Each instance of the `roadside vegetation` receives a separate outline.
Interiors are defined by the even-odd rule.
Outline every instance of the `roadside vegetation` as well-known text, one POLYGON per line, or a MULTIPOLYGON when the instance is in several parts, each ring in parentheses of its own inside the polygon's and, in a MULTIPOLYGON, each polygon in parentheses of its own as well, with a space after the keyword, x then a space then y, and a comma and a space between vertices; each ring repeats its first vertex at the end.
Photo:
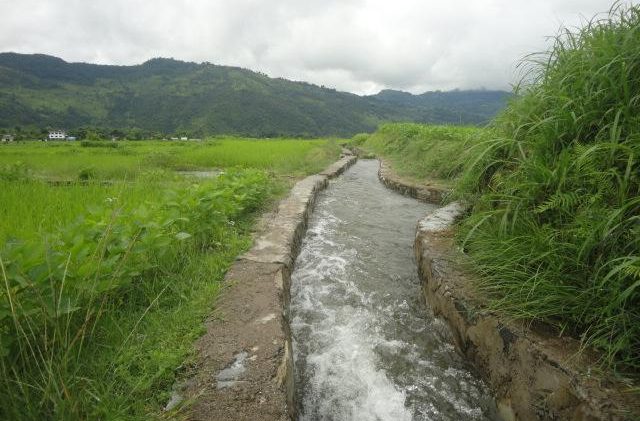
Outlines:
POLYGON ((177 376, 188 369, 194 341, 202 333, 204 317, 210 312, 223 276, 232 261, 250 245, 250 233, 254 216, 285 191, 294 179, 317 171, 336 159, 340 149, 334 141, 263 140, 225 139, 199 143, 119 143, 115 146, 89 148, 76 144, 25 144, 0 146, 0 217, 4 222, 0 229, 0 419, 22 420, 45 419, 65 420, 88 419, 144 420, 162 417, 162 408, 167 401, 177 376), (217 170, 211 178, 202 178, 179 174, 178 169, 217 170))
POLYGON ((363 147, 388 157, 402 170, 421 177, 450 177, 455 185, 454 195, 472 204, 471 212, 459 227, 458 239, 471 258, 480 280, 479 286, 492 298, 493 307, 514 318, 544 322, 600 351, 603 365, 625 375, 637 378, 640 368, 640 6, 616 6, 607 16, 595 19, 581 29, 562 31, 548 53, 531 56, 526 64, 528 72, 506 110, 485 129, 465 140, 466 129, 401 125, 384 126, 373 136, 353 139, 363 147))

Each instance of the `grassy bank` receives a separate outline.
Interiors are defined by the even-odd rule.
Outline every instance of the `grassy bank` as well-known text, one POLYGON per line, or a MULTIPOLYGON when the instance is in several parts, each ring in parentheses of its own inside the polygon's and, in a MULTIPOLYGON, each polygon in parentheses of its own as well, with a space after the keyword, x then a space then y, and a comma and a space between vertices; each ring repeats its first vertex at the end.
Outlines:
POLYGON ((637 377, 640 369, 640 74, 640 7, 616 8, 607 16, 593 21, 583 29, 561 33, 550 52, 533 57, 529 72, 506 111, 481 133, 463 142, 463 129, 398 126, 386 126, 373 136, 354 140, 390 159, 402 170, 415 176, 452 178, 457 195, 472 204, 471 214, 460 224, 459 242, 468 252, 480 277, 480 287, 491 297, 494 308, 518 319, 543 321, 601 351, 603 364, 623 374, 637 377))
POLYGON ((228 140, 183 146, 179 144, 122 144, 115 148, 84 148, 79 145, 12 145, 0 148, 0 158, 4 163, 0 179, 0 214, 9 224, 1 224, 0 263, 0 419, 24 420, 41 419, 147 419, 159 417, 176 377, 187 368, 193 342, 198 337, 220 286, 219 282, 235 257, 249 246, 253 217, 270 201, 284 192, 291 178, 315 171, 337 158, 340 149, 331 141, 286 141, 228 140), (166 156, 189 168, 222 168, 220 176, 205 180, 179 175, 171 170, 179 166, 158 164, 157 156, 166 156), (80 179, 78 173, 89 162, 94 170, 90 179, 80 179), (50 183, 51 179, 79 180, 72 183, 50 183), (135 158, 118 163, 117 154, 135 158))
POLYGON ((394 123, 382 125, 374 134, 363 134, 355 136, 351 141, 351 145, 359 148, 367 153, 371 153, 381 157, 390 162, 397 170, 399 175, 416 179, 426 178, 449 185, 458 178, 465 165, 464 154, 469 144, 485 134, 485 130, 475 127, 447 126, 435 126, 410 123, 394 123))

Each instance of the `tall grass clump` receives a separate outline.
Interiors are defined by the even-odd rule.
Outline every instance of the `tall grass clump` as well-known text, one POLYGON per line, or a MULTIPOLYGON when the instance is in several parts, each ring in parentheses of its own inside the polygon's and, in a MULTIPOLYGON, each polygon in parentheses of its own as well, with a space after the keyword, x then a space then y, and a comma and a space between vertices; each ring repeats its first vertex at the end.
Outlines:
POLYGON ((628 373, 640 371, 640 7, 617 5, 604 18, 594 19, 581 29, 561 31, 549 52, 533 56, 527 63, 528 73, 505 112, 495 120, 492 139, 477 143, 458 186, 474 204, 471 216, 462 223, 459 237, 482 275, 481 287, 492 296, 496 307, 515 317, 543 321, 581 338, 584 344, 601 350, 604 364, 628 373))

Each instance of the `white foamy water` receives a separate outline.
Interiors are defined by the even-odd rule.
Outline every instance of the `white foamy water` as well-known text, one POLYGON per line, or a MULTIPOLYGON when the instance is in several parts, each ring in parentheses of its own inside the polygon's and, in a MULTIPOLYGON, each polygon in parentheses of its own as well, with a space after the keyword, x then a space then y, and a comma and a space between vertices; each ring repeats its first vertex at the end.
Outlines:
POLYGON ((412 251, 416 222, 434 207, 399 195, 383 187, 376 178, 377 161, 360 161, 332 184, 319 198, 292 275, 292 296, 290 318, 292 328, 300 420, 376 420, 493 420, 493 404, 484 385, 470 373, 455 351, 445 325, 433 318, 423 302, 412 251))

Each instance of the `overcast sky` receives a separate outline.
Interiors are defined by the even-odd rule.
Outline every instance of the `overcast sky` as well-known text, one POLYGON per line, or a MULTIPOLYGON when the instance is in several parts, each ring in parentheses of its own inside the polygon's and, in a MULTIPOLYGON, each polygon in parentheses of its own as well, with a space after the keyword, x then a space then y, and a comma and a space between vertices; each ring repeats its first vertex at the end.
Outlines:
POLYGON ((83 0, 0 0, 0 51, 52 54, 67 60, 107 64, 137 64, 154 57, 171 57, 182 60, 239 66, 294 80, 301 80, 361 94, 374 93, 384 88, 402 89, 416 93, 428 90, 462 88, 508 88, 516 79, 515 65, 527 53, 545 49, 549 42, 547 36, 556 34, 561 25, 574 26, 609 8, 613 0, 83 0))

